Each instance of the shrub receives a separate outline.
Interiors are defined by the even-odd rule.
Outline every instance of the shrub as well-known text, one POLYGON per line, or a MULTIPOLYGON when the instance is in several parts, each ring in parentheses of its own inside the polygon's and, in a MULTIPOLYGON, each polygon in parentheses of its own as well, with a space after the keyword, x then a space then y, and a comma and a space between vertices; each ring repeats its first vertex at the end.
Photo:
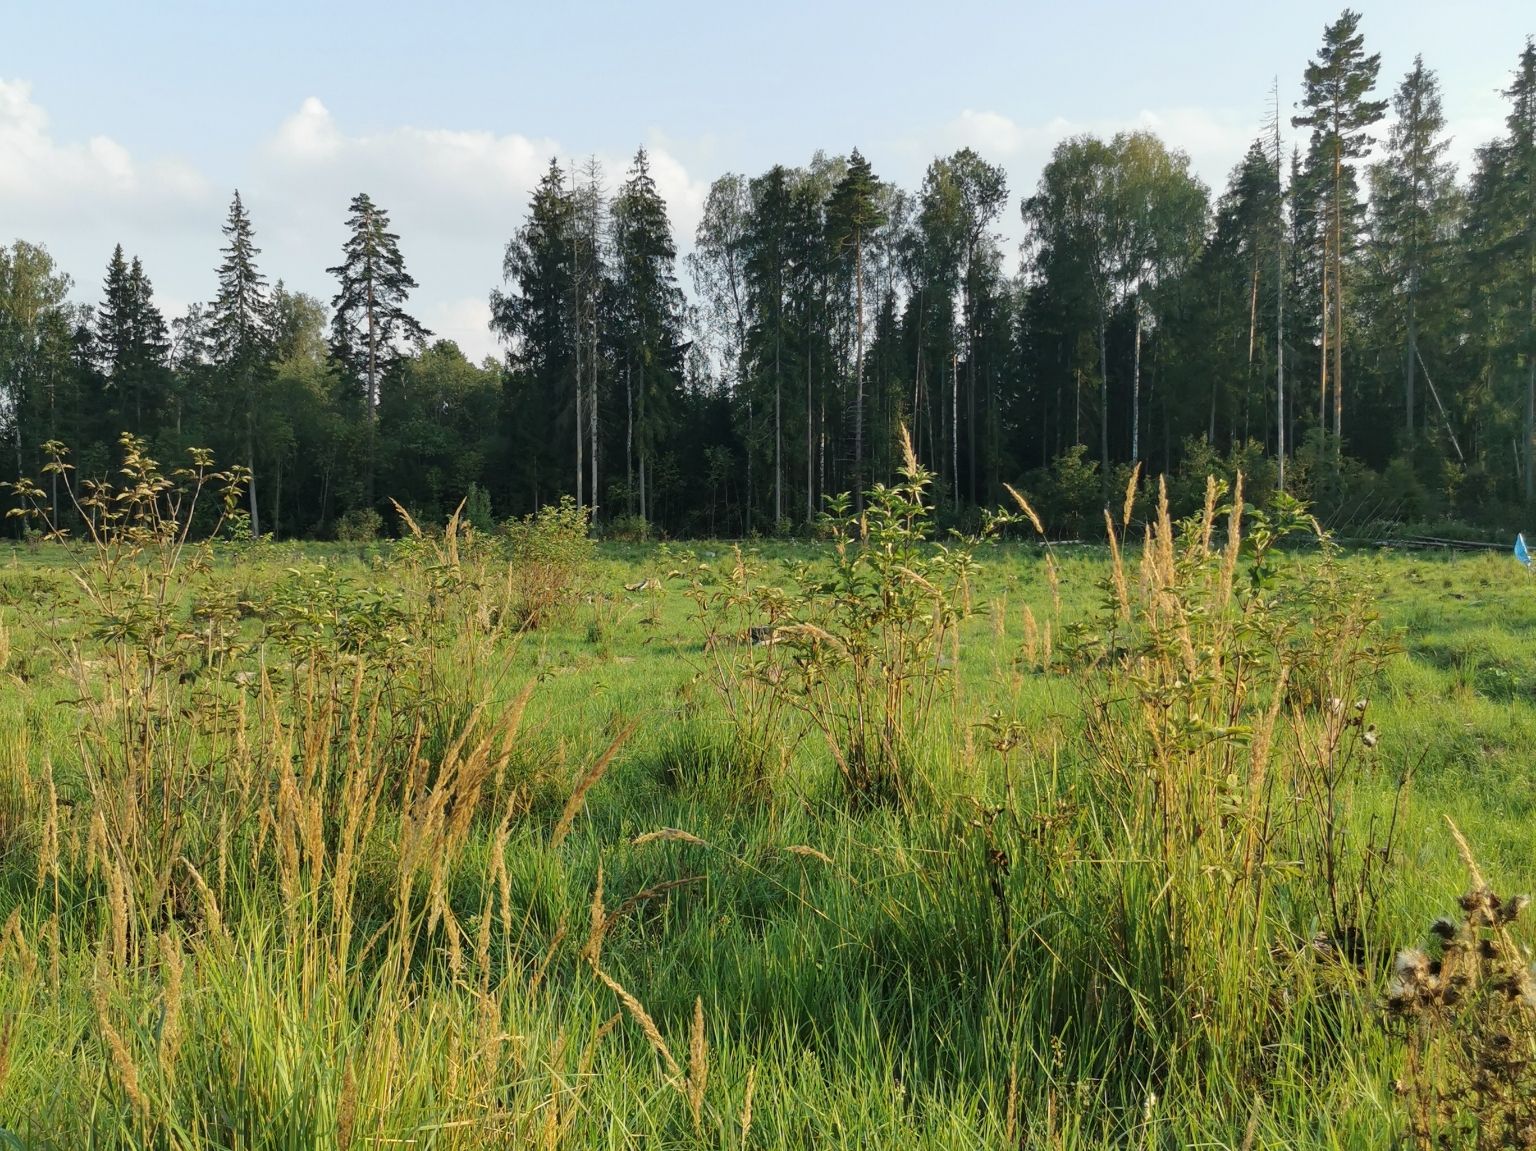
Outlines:
POLYGON ((790 698, 827 740, 849 798, 857 803, 911 799, 916 780, 914 758, 920 736, 929 729, 958 658, 958 623, 968 613, 970 585, 975 569, 968 543, 949 545, 929 542, 931 474, 921 466, 904 432, 900 482, 876 485, 867 494, 863 511, 856 511, 847 493, 831 500, 819 528, 836 542, 830 575, 800 573, 801 591, 788 606, 787 621, 775 633, 794 656, 783 677, 790 698))
POLYGON ((357 543, 371 542, 379 538, 383 523, 382 517, 378 511, 372 508, 359 508, 348 510, 336 522, 336 537, 340 542, 357 543))
POLYGON ((490 533, 494 531, 495 525, 489 493, 477 483, 471 483, 466 494, 462 512, 462 519, 477 532, 490 533))
POLYGON ((646 541, 650 536, 650 526, 644 517, 634 514, 626 514, 615 517, 609 522, 606 533, 608 538, 615 541, 637 543, 646 541))
POLYGON ((590 536, 590 510, 567 495, 556 504, 547 505, 536 513, 505 524, 510 560, 510 579, 514 593, 514 609, 523 625, 537 629, 580 595, 582 577, 592 561, 595 549, 590 536))

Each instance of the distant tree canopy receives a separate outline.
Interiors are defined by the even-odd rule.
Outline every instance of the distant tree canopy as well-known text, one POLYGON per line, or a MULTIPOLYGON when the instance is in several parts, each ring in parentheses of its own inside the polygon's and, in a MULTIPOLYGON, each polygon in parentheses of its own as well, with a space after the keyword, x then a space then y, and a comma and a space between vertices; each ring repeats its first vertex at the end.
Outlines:
POLYGON ((1339 526, 1390 518, 1523 524, 1536 501, 1536 43, 1525 43, 1507 86, 1505 131, 1482 146, 1464 179, 1446 159, 1448 133, 1435 72, 1418 56, 1391 92, 1378 91, 1381 58, 1367 52, 1359 14, 1347 10, 1325 29, 1293 118, 1275 112, 1215 196, 1191 171, 1188 157, 1144 131, 1062 140, 1033 187, 1010 192, 1003 170, 968 148, 934 160, 915 191, 884 180, 858 150, 713 182, 685 266, 644 149, 610 191, 598 163, 548 167, 506 249, 490 312, 506 357, 476 365, 410 315, 411 276, 385 208, 361 193, 351 201, 331 306, 266 280, 254 221, 237 192, 229 209, 214 299, 166 322, 139 254, 111 252, 98 301, 83 304, 42 245, 18 240, 0 254, 0 480, 38 472, 46 441, 65 441, 84 475, 111 468, 120 431, 138 433, 167 461, 200 444, 252 470, 249 509, 255 532, 323 537, 401 504, 423 520, 442 519, 472 490, 502 518, 575 497, 603 525, 685 534, 796 531, 815 519, 825 496, 891 479, 903 425, 936 481, 944 514, 963 519, 1019 484, 1039 495, 1055 530, 1074 531, 1135 464, 1176 477, 1245 471, 1251 493, 1287 486, 1339 526), (1027 237, 1016 273, 996 229, 1006 210, 1020 213, 1027 237))

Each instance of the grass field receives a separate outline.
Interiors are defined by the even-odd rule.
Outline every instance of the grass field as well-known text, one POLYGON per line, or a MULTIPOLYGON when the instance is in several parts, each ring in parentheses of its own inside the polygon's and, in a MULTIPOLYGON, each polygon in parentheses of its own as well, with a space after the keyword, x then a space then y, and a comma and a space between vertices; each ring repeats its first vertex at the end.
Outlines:
MULTIPOLYGON (((165 568, 155 547, 115 562, 85 548, 16 549, 0 568, 0 1147, 584 1147, 1382 1147, 1438 1124, 1523 1122, 1520 1065, 1458 1070, 1492 1027, 1530 1057, 1530 1010, 1441 1011, 1388 1021, 1393 959, 1475 887, 1446 818, 1454 819, 1494 892, 1531 888, 1536 791, 1536 583, 1508 557, 1296 552, 1226 552, 1220 521, 1213 541, 1089 548, 980 545, 974 573, 926 593, 892 565, 839 592, 832 546, 761 544, 739 571, 732 544, 603 546, 581 560, 573 595, 524 628, 529 587, 496 546, 438 539, 380 546, 222 545, 165 568), (889 696, 858 694, 856 655, 868 639, 877 687, 896 650, 832 601, 897 586, 910 598, 894 742, 859 736, 890 718, 889 696)), ((1479 930, 1529 939, 1524 921, 1479 930)))

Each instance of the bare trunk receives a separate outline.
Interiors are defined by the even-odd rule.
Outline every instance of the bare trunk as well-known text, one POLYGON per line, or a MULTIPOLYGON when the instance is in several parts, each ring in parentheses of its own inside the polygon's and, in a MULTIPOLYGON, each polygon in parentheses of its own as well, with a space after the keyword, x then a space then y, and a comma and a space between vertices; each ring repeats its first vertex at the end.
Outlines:
POLYGON ((376 440, 376 429, 379 399, 375 304, 373 281, 370 273, 367 291, 368 353, 367 408, 366 416, 367 434, 367 456, 365 480, 366 505, 371 508, 375 504, 376 440))
POLYGON ((1108 435, 1107 370, 1107 316, 1101 309, 1099 318, 1100 392, 1101 417, 1100 422, 1101 472, 1102 477, 1107 477, 1109 468, 1108 435))
POLYGON ((952 351, 952 391, 951 426, 952 470, 951 474, 953 507, 958 510, 959 506, 958 399, 959 394, 958 353, 952 351))
POLYGON ((1326 432, 1327 426, 1328 369, 1330 319, 1329 300, 1329 267, 1327 249, 1329 244, 1325 241, 1321 286, 1322 314, 1320 360, 1320 389, 1319 430, 1326 432))
POLYGON ((597 512, 599 487, 598 456, 599 434, 598 392, 597 326, 595 313, 591 327, 591 352, 589 359, 590 391, 589 395, 590 465, 590 493, 594 516, 597 512))
POLYGON ((854 423, 855 439, 855 458, 853 484, 857 508, 862 511, 864 496, 863 467, 863 431, 864 403, 863 373, 864 369, 864 335, 862 257, 862 236, 855 232, 855 261, 856 385, 854 423))
POLYGON ((626 510, 631 515, 635 514, 634 461, 633 443, 634 413, 632 378, 632 367, 626 362, 625 383, 626 408, 625 462, 626 466, 626 510))
POLYGON ((1276 364, 1277 402, 1277 453, 1279 490, 1284 491, 1286 479, 1286 450, 1287 446, 1284 374, 1284 293, 1283 238, 1277 244, 1276 265, 1277 309, 1276 364))
POLYGON ((638 395, 637 413, 641 429, 641 438, 638 450, 639 512, 642 521, 649 526, 650 520, 647 487, 647 446, 645 440, 645 398, 646 390, 644 373, 642 378, 638 395))
MULTIPOLYGON (((261 534, 257 486, 257 474, 254 461, 254 436, 251 422, 248 418, 247 425, 246 450, 247 466, 249 471, 248 490, 252 538, 259 539, 261 534)), ((18 456, 19 454, 19 438, 18 440, 18 456)))
POLYGON ((973 502, 977 502, 977 466, 978 448, 976 392, 976 325, 971 281, 974 253, 967 255, 967 275, 965 307, 968 361, 967 392, 968 468, 969 497, 973 502))
POLYGON ((1334 417, 1334 434, 1337 442, 1336 450, 1342 453, 1342 407, 1343 385, 1342 356, 1343 333, 1342 290, 1342 248, 1341 143, 1336 141, 1335 150, 1334 203, 1334 291, 1333 296, 1334 318, 1333 361, 1334 417))
POLYGON ((1141 365, 1141 353, 1143 326, 1143 318, 1141 301, 1139 294, 1136 302, 1133 365, 1133 406, 1131 460, 1133 464, 1140 461, 1140 444, 1139 439, 1140 423, 1141 365))
POLYGON ((808 526, 814 519, 814 429, 812 356, 807 348, 806 369, 806 495, 805 522, 808 526))
POLYGON ((1278 81, 1276 76, 1273 88, 1274 111, 1273 130, 1274 156, 1276 178, 1280 193, 1277 203, 1276 234, 1276 300, 1277 314, 1276 347, 1277 422, 1277 448, 1278 486, 1280 491, 1284 492, 1286 480, 1286 420, 1284 378, 1284 200, 1278 81))
POLYGON ((774 474, 775 504, 774 529, 776 533, 784 519, 783 492, 783 477, 782 396, 780 361, 781 350, 782 320, 780 316, 776 327, 774 361, 774 474))

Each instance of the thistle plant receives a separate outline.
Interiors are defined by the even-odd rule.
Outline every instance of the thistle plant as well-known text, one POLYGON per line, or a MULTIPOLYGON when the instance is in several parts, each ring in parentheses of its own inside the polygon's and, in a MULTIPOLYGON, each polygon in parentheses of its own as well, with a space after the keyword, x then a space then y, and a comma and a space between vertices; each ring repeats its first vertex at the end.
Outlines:
POLYGON ((1536 1149, 1536 978, 1528 951, 1515 938, 1515 924, 1530 904, 1529 896, 1500 897, 1488 886, 1460 830, 1449 824, 1471 879, 1471 887, 1459 900, 1460 916, 1435 920, 1426 945, 1399 951, 1386 999, 1387 1024, 1404 1045, 1404 1070, 1395 1087, 1407 1113, 1408 1132, 1416 1148, 1536 1149))

